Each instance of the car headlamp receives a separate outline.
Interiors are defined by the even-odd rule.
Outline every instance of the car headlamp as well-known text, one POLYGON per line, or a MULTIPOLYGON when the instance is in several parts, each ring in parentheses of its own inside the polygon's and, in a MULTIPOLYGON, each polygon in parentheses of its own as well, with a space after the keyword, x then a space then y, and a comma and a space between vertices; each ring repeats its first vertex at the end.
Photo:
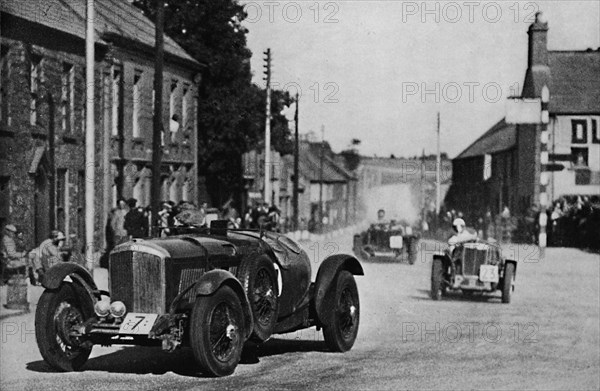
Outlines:
POLYGON ((110 304, 107 300, 102 300, 97 302, 94 306, 94 310, 97 316, 101 318, 107 317, 110 312, 110 304))
POLYGON ((126 313, 126 307, 124 303, 120 301, 114 301, 110 306, 110 314, 115 318, 119 318, 123 317, 126 313))

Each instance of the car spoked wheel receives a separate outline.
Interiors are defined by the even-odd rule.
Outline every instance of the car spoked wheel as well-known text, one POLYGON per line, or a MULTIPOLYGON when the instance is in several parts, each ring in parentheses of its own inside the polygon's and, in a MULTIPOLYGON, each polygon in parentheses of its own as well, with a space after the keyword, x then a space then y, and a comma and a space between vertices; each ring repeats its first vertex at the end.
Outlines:
POLYGON ((235 350, 235 346, 237 339, 241 337, 239 334, 239 326, 233 323, 231 315, 232 307, 227 303, 220 303, 213 311, 210 321, 210 345, 215 358, 221 362, 226 363, 231 359, 231 357, 235 350))
POLYGON ((337 316, 339 319, 339 330, 343 338, 347 340, 352 337, 358 323, 358 311, 353 299, 351 289, 345 288, 341 294, 340 298, 340 302, 338 305, 338 312, 337 316))
POLYGON ((278 302, 279 291, 278 293, 277 273, 270 258, 264 255, 259 257, 244 259, 238 269, 238 278, 244 289, 249 300, 254 321, 254 327, 250 338, 257 342, 263 342, 270 338, 277 320, 278 302))
POLYGON ((83 287, 73 284, 63 283, 57 290, 46 290, 41 296, 36 310, 35 323, 36 338, 40 352, 45 361, 58 370, 67 371, 78 370, 87 360, 91 351, 91 344, 76 336, 76 327, 82 325, 84 321, 93 315, 93 305, 92 300, 83 287))
POLYGON ((329 313, 327 321, 323 328, 324 339, 330 350, 337 352, 344 352, 351 349, 357 337, 360 317, 360 308, 358 292, 354 276, 349 272, 344 270, 338 273, 337 277, 328 293, 331 297, 326 298, 326 302, 332 303, 332 307, 329 313))
POLYGON ((256 314, 257 316, 255 320, 263 327, 269 327, 273 319, 276 315, 275 313, 277 301, 274 284, 271 276, 267 269, 261 268, 257 274, 252 300, 253 307, 256 308, 256 314))
POLYGON ((244 341, 243 316, 242 306, 239 298, 229 286, 223 286, 212 295, 198 297, 195 301, 191 316, 190 327, 190 342, 193 353, 203 373, 210 376, 224 376, 232 374, 240 360, 244 341))

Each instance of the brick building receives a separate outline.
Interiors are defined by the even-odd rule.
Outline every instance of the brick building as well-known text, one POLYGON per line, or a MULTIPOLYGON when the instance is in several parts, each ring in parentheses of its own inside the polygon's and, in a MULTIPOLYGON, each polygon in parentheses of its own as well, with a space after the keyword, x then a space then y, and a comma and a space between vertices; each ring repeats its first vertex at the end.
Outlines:
MULTIPOLYGON (((528 31, 528 61, 522 93, 522 98, 540 98, 543 87, 547 86, 550 92, 549 107, 548 141, 549 163, 563 165, 563 170, 546 172, 549 201, 580 196, 597 197, 600 193, 600 50, 570 51, 551 51, 547 49, 548 24, 539 13, 528 31)), ((507 124, 503 118, 453 160, 453 184, 447 198, 449 204, 468 213, 473 217, 481 216, 488 209, 494 214, 499 213, 505 205, 518 216, 524 216, 530 207, 540 205, 541 162, 541 125, 507 124)))
MULTIPOLYGON (((25 231, 28 247, 41 242, 54 227, 63 230, 81 246, 84 237, 85 75, 85 36, 86 18, 85 1, 29 1, 3 0, 0 6, 2 22, 1 53, 0 154, 0 225, 13 222, 25 231)), ((136 8, 124 0, 96 1, 95 40, 96 59, 95 68, 96 195, 95 246, 97 251, 102 250, 107 216, 119 197, 135 197, 143 207, 150 203, 153 107, 153 67, 154 25, 136 8)), ((163 163, 161 173, 163 199, 196 201, 197 195, 197 87, 201 66, 170 38, 165 37, 164 102, 163 163)))

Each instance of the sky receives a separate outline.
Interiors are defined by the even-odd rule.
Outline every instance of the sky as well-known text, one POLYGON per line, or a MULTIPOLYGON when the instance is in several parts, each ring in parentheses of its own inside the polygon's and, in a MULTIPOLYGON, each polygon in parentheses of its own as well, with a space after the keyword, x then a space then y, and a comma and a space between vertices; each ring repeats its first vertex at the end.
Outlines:
POLYGON ((549 24, 548 50, 582 50, 600 47, 600 1, 457 1, 453 2, 384 0, 324 1, 240 1, 249 15, 243 24, 248 30, 248 45, 253 53, 251 63, 255 84, 263 85, 263 51, 271 47, 273 62, 273 82, 275 88, 288 90, 293 94, 300 89, 299 133, 313 132, 320 138, 322 126, 326 139, 336 152, 347 148, 354 137, 361 140, 360 153, 370 156, 411 156, 436 152, 437 113, 440 112, 441 148, 453 158, 505 115, 507 97, 520 94, 527 64, 527 30, 537 11, 542 11, 549 24))

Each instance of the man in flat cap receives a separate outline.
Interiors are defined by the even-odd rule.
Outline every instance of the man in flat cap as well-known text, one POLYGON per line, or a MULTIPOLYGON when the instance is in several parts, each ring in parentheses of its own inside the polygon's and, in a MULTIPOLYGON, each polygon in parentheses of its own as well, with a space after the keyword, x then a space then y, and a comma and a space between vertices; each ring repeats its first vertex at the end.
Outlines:
POLYGON ((2 267, 10 273, 20 272, 24 272, 28 265, 27 252, 18 252, 15 239, 18 231, 15 225, 9 224, 4 227, 4 230, 0 252, 2 263, 2 267))

